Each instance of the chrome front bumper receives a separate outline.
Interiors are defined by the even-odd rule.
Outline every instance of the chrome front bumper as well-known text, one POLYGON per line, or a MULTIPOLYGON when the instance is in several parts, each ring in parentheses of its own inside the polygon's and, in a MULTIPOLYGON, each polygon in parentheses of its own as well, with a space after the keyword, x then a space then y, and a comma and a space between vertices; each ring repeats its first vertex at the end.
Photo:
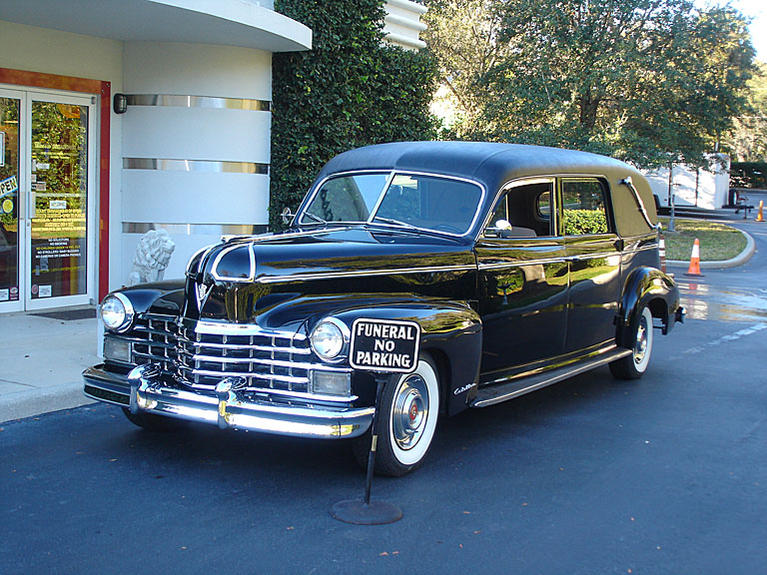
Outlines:
POLYGON ((359 408, 322 406, 297 406, 246 398, 242 391, 236 389, 238 383, 231 378, 223 380, 216 388, 214 395, 206 395, 167 384, 163 380, 158 366, 141 366, 134 369, 126 376, 104 370, 102 364, 83 371, 85 395, 94 399, 123 406, 134 413, 142 412, 217 425, 223 429, 232 428, 290 436, 313 438, 347 438, 360 436, 365 433, 371 424, 374 407, 359 408))

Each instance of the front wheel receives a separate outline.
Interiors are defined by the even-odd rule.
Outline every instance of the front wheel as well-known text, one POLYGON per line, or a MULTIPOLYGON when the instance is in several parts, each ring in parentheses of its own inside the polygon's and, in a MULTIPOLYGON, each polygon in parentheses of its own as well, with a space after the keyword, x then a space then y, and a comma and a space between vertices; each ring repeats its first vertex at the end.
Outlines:
MULTIPOLYGON (((421 358, 414 373, 394 376, 384 387, 376 423, 378 439, 375 470, 378 474, 397 477, 404 475, 420 466, 430 447, 434 436, 439 412, 439 386, 436 369, 429 359, 421 358)), ((366 466, 372 437, 369 432, 354 442, 354 455, 360 465, 366 466)))
POLYGON ((640 378, 645 372, 649 364, 653 345, 653 327, 652 314, 648 308, 644 307, 639 316, 633 334, 632 354, 608 364, 612 373, 616 378, 629 380, 640 378))

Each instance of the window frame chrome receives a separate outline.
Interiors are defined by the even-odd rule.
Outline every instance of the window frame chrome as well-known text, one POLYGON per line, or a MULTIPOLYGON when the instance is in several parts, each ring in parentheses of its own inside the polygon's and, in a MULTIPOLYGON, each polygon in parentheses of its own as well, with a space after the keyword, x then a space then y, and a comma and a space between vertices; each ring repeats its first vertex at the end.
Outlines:
POLYGON ((393 229, 407 229, 420 231, 459 238, 470 237, 482 210, 487 194, 487 189, 483 183, 474 179, 440 173, 414 170, 400 170, 373 169, 369 170, 353 170, 333 173, 325 177, 315 185, 299 206, 291 224, 299 227, 306 226, 322 226, 319 222, 302 223, 301 219, 318 192, 328 180, 340 177, 359 175, 388 174, 387 180, 375 205, 371 211, 366 221, 341 221, 327 222, 334 224, 373 225, 387 227, 393 229), (472 218, 465 232, 461 234, 457 234, 408 224, 407 228, 383 222, 374 222, 376 214, 394 178, 399 175, 432 177, 462 182, 475 185, 480 189, 480 195, 472 218))

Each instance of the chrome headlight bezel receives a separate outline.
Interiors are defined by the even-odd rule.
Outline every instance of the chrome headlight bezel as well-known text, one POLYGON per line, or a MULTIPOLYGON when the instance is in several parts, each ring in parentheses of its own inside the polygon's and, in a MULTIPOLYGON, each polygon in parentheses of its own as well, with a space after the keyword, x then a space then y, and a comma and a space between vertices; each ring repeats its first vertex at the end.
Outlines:
POLYGON ((350 330, 346 324, 337 318, 333 317, 325 317, 316 323, 309 336, 309 342, 312 350, 319 359, 325 362, 332 363, 336 363, 345 359, 348 351, 351 334, 350 330), (329 343, 328 339, 332 339, 329 343))
POLYGON ((127 331, 132 327, 135 316, 135 311, 129 298, 120 292, 107 295, 102 302, 100 306, 100 312, 101 320, 106 330, 117 333, 123 333, 127 331), (122 307, 122 320, 108 323, 104 314, 104 309, 107 303, 116 302, 122 307))

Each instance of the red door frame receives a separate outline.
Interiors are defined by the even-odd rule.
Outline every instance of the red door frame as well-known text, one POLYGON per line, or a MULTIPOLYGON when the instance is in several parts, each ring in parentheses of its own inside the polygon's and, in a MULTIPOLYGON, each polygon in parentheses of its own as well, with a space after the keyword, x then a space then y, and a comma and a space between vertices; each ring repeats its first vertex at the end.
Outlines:
POLYGON ((109 221, 110 177, 110 158, 111 82, 51 74, 10 69, 0 67, 0 84, 10 84, 24 87, 43 88, 100 95, 99 165, 99 203, 98 207, 99 221, 98 246, 98 298, 99 302, 108 293, 109 277, 109 221))

